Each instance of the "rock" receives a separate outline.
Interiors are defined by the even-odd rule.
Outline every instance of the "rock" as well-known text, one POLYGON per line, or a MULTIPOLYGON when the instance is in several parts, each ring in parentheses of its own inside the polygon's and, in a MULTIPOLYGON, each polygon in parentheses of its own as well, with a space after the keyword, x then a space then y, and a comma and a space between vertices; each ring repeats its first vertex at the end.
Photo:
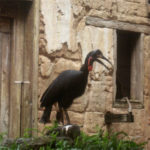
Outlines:
POLYGON ((104 10, 102 11, 106 10, 104 11, 110 11, 112 7, 113 0, 102 1, 96 0, 83 0, 84 4, 84 6, 94 9, 99 10, 104 10))
POLYGON ((133 16, 147 17, 148 15, 147 9, 145 8, 145 4, 131 2, 125 1, 120 1, 117 3, 118 7, 118 11, 119 13, 128 15, 133 16))
POLYGON ((72 139, 73 140, 79 136, 80 136, 80 127, 77 125, 66 125, 64 126, 60 126, 56 128, 49 131, 47 131, 46 135, 51 135, 53 132, 53 134, 56 133, 58 134, 58 137, 68 137, 72 139))
POLYGON ((4 139, 0 145, 8 147, 12 145, 15 141, 15 140, 11 138, 6 138, 8 139, 4 139))
POLYGON ((40 55, 39 57, 40 71, 42 77, 49 77, 51 72, 52 72, 53 66, 53 65, 50 60, 50 59, 44 56, 40 55))
POLYGON ((72 145, 74 139, 80 135, 80 127, 76 125, 65 125, 67 126, 62 126, 51 130, 47 132, 47 135, 34 138, 19 138, 15 140, 13 139, 8 139, 4 140, 4 141, 1 145, 9 149, 10 148, 15 145, 17 144, 18 145, 20 150, 26 150, 31 149, 36 150, 40 148, 41 146, 45 146, 51 143, 51 148, 55 148, 55 143, 61 140, 65 140, 69 142, 71 146, 71 143, 72 145), (51 133, 58 133, 58 134, 54 139, 54 136, 51 136, 51 133))
MULTIPOLYGON (((150 48, 150 36, 145 36, 144 39, 144 58, 147 59, 149 59, 150 55, 149 46, 150 48)), ((144 60, 146 61, 148 60, 144 60)))
POLYGON ((120 21, 132 23, 139 24, 145 24, 143 25, 147 24, 145 25, 150 25, 150 23, 149 19, 143 17, 137 16, 132 16, 124 14, 117 14, 117 20, 120 21))
POLYGON ((74 15, 77 16, 78 16, 82 13, 83 7, 82 6, 74 5, 72 7, 74 15))
POLYGON ((57 62, 54 67, 55 72, 59 74, 63 71, 66 70, 70 69, 73 70, 79 70, 80 66, 80 63, 78 62, 76 62, 62 58, 60 58, 57 62))

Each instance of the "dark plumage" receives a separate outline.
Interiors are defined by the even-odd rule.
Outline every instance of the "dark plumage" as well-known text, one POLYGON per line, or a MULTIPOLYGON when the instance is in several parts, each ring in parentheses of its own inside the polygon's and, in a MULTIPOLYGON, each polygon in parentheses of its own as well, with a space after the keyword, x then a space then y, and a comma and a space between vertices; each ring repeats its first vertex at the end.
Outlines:
POLYGON ((73 102, 74 99, 80 96, 84 93, 87 83, 89 71, 93 70, 92 69, 93 62, 96 61, 100 63, 106 67, 108 70, 108 68, 104 63, 97 59, 98 57, 106 60, 110 63, 108 59, 105 58, 100 50, 94 50, 88 54, 85 60, 85 62, 82 66, 79 71, 73 70, 67 70, 62 72, 50 85, 44 93, 41 99, 41 107, 45 107, 45 109, 40 121, 40 122, 45 123, 49 122, 51 120, 49 120, 52 107, 52 105, 58 102, 59 107, 59 111, 56 116, 57 120, 64 122, 63 121, 63 110, 64 110, 68 124, 70 124, 70 120, 68 114, 66 110, 70 107, 73 102))

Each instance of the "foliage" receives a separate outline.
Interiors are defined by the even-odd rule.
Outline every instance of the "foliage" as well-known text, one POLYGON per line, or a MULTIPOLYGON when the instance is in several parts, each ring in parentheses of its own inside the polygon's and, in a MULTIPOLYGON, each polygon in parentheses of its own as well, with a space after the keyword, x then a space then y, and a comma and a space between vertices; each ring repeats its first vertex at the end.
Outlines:
MULTIPOLYGON (((50 143, 45 146, 40 147, 39 150, 144 150, 144 147, 146 143, 137 143, 132 140, 130 140, 127 134, 123 132, 112 133, 104 132, 103 130, 99 130, 97 133, 97 134, 90 136, 82 132, 81 131, 81 135, 74 140, 73 144, 72 144, 65 140, 57 140, 57 133, 53 132, 51 134, 52 139, 50 143), (54 144, 55 142, 55 146, 54 144)), ((15 143, 13 143, 13 144, 7 147, 5 147, 1 145, 0 146, 0 150, 20 150, 20 145, 15 143)), ((47 129, 53 130, 54 129, 58 126, 56 123, 51 128, 47 127, 44 130, 41 134, 44 134, 47 129)), ((30 137, 30 134, 32 130, 26 130, 24 136, 26 138, 30 137)), ((0 145, 1 143, 5 134, 0 134, 0 145)), ((36 131, 38 130, 33 130, 36 131)))
POLYGON ((83 133, 80 135, 82 136, 77 138, 75 143, 75 147, 82 150, 142 150, 145 148, 143 148, 145 144, 146 143, 142 143, 138 144, 131 140, 129 140, 128 135, 126 133, 122 132, 108 134, 108 132, 106 132, 104 133, 101 129, 97 134, 90 136, 87 135, 83 133))

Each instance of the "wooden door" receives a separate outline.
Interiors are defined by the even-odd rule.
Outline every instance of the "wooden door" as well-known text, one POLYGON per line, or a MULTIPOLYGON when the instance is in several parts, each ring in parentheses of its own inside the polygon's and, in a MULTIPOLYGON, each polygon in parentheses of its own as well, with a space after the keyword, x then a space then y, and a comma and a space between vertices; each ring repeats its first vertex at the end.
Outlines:
POLYGON ((10 59, 11 49, 10 51, 11 44, 10 40, 11 36, 11 23, 10 19, 2 18, 0 18, 0 132, 8 132, 9 124, 9 113, 10 95, 10 76, 11 72, 10 63, 10 59))
MULTIPOLYGON (((31 3, 16 2, 14 3, 0 2, 0 63, 0 132, 7 132, 9 137, 15 138, 23 135, 25 129, 30 128, 37 128, 37 104, 38 98, 37 94, 38 72, 38 40, 39 28, 38 30, 39 24, 39 12, 40 0, 36 0, 31 3)), ((36 132, 31 133, 36 135, 36 132)))
POLYGON ((24 44, 24 24, 23 18, 22 20, 19 13, 17 17, 17 19, 15 19, 7 17, 0 17, 0 133, 2 132, 6 132, 9 137, 16 137, 20 136, 21 130, 21 122, 22 92, 23 70, 23 54, 24 48, 23 50, 24 44))

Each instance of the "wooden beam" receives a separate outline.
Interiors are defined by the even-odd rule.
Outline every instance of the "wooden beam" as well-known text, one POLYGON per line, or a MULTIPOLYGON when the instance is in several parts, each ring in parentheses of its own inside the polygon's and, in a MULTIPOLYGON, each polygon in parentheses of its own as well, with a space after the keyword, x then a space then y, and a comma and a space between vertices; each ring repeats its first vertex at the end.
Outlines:
POLYGON ((128 23, 115 20, 106 20, 96 17, 92 17, 88 16, 86 19, 86 25, 89 25, 97 27, 108 28, 123 30, 125 30, 130 31, 143 33, 150 34, 150 27, 145 25, 135 24, 128 23))
POLYGON ((34 0, 0 0, 0 2, 24 2, 22 1, 27 2, 32 2, 34 0))

